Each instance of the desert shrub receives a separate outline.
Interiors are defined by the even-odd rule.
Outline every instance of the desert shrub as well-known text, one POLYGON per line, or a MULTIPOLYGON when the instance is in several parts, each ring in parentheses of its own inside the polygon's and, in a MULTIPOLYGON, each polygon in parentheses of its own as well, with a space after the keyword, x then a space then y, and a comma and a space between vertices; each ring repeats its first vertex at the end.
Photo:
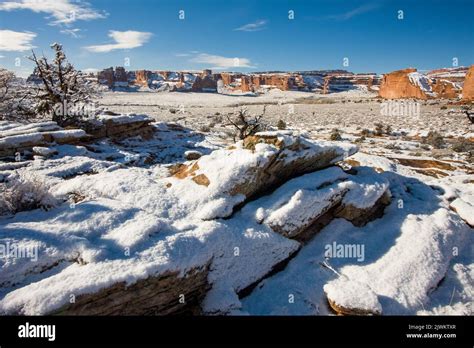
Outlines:
POLYGON ((354 142, 357 143, 361 143, 365 141, 366 139, 366 137, 365 136, 361 136, 361 137, 355 139, 354 142))
POLYGON ((247 110, 243 108, 240 109, 237 115, 233 116, 227 116, 227 119, 231 126, 233 126, 235 130, 233 137, 234 141, 237 139, 243 140, 248 136, 253 135, 258 132, 266 129, 268 127, 262 122, 262 118, 264 117, 266 106, 264 106, 262 114, 255 116, 251 116, 247 114, 247 110))
POLYGON ((401 147, 399 145, 391 143, 389 143, 385 145, 384 148, 392 150, 401 150, 401 147))
POLYGON ((375 123, 375 132, 374 130, 375 135, 380 136, 384 133, 384 125, 381 123, 375 123))
POLYGON ((49 187, 41 177, 35 174, 25 172, 24 172, 10 176, 5 183, 0 184, 0 214, 14 214, 19 212, 42 208, 46 210, 56 205, 57 201, 49 191, 49 187))
POLYGON ((375 129, 374 131, 375 135, 380 136, 384 134, 390 135, 392 133, 392 129, 391 125, 385 125, 382 123, 375 123, 375 129))
POLYGON ((469 163, 473 164, 474 162, 474 149, 473 151, 469 151, 468 156, 467 155, 466 159, 468 162, 469 163))
POLYGON ((169 111, 170 113, 175 114, 177 113, 177 110, 173 108, 170 108, 169 111))
POLYGON ((339 130, 335 128, 336 129, 333 129, 330 135, 330 140, 333 141, 338 141, 342 140, 342 137, 339 130))
POLYGON ((425 144, 431 145, 432 146, 436 149, 438 149, 442 148, 445 144, 445 142, 441 134, 435 131, 430 131, 427 136, 422 138, 424 139, 421 141, 425 144))
POLYGON ((199 131, 205 133, 209 133, 211 130, 210 126, 208 125, 203 125, 199 127, 199 131))
POLYGON ((280 119, 277 124, 277 128, 280 130, 284 130, 288 127, 287 126, 286 122, 281 119, 280 119))
POLYGON ((444 105, 440 107, 441 110, 445 110, 448 108, 446 107, 448 106, 444 105))
POLYGON ((452 145, 452 150, 459 153, 462 152, 469 152, 474 150, 474 144, 466 139, 464 138, 458 138, 452 145))
POLYGON ((371 131, 368 129, 363 129, 360 131, 360 135, 365 138, 366 137, 370 136, 371 135, 371 131))

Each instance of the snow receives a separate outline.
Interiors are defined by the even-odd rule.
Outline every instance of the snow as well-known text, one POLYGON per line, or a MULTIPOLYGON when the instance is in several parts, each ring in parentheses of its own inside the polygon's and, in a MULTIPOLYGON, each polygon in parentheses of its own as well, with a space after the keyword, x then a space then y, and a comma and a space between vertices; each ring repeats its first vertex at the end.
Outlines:
POLYGON ((344 197, 342 201, 342 205, 350 205, 362 209, 372 207, 382 195, 386 192, 389 187, 389 182, 384 178, 374 174, 373 170, 365 167, 360 167, 358 170, 358 175, 352 177, 354 184, 350 186, 350 190, 344 197))
POLYGON ((454 209, 470 226, 474 226, 474 205, 472 201, 471 202, 467 202, 460 198, 456 198, 450 205, 450 207, 454 209))
POLYGON ((356 280, 350 280, 344 277, 340 277, 324 285, 323 288, 329 299, 334 302, 338 306, 340 306, 346 309, 366 311, 375 314, 382 314, 382 307, 377 296, 367 285, 356 280))
POLYGON ((307 84, 310 89, 315 89, 322 88, 322 87, 324 83, 324 78, 321 76, 307 75, 303 75, 303 80, 305 84, 307 84))
POLYGON ((286 204, 272 212, 265 220, 265 223, 276 227, 291 236, 293 231, 297 230, 300 226, 304 226, 310 222, 315 216, 320 216, 337 202, 337 197, 341 197, 345 191, 344 184, 337 184, 318 190, 298 190, 290 199, 286 204))
POLYGON ((430 83, 430 79, 425 75, 418 72, 413 72, 408 74, 408 77, 411 83, 417 86, 424 92, 430 95, 433 94, 430 83))
MULTIPOLYGON (((193 128, 214 120, 213 115, 234 112, 236 105, 247 104, 250 114, 261 114, 262 104, 268 103, 265 116, 273 126, 281 117, 293 131, 265 132, 260 136, 277 136, 290 145, 294 135, 304 135, 311 144, 315 139, 326 139, 332 127, 340 127, 344 139, 356 139, 363 128, 372 128, 375 122, 389 122, 395 130, 390 137, 370 138, 360 144, 361 151, 349 157, 361 165, 353 165, 356 176, 335 166, 289 180, 273 191, 236 209, 247 198, 242 195, 231 195, 224 191, 246 176, 246 168, 266 161, 279 150, 269 144, 258 144, 253 154, 238 144, 233 152, 225 148, 231 144, 217 132, 196 132, 176 124, 155 123, 156 137, 148 142, 138 137, 115 143, 106 140, 89 143, 85 146, 55 145, 57 152, 52 158, 0 163, 0 183, 16 173, 35 173, 46 181, 60 204, 49 211, 37 210, 0 217, 0 245, 16 245, 26 249, 38 248, 38 260, 9 257, 0 259, 0 313, 45 314, 67 303, 70 296, 97 291, 119 281, 130 283, 171 270, 178 270, 182 276, 190 267, 201 266, 212 260, 208 279, 212 286, 202 305, 206 314, 257 315, 331 315, 325 292, 328 285, 339 284, 334 290, 351 306, 378 309, 385 315, 425 314, 472 315, 472 247, 474 235, 466 222, 472 221, 474 201, 471 167, 462 155, 449 153, 440 159, 458 168, 442 178, 429 177, 397 162, 394 158, 433 159, 434 151, 421 149, 417 139, 402 139, 402 135, 420 136, 432 128, 467 139, 472 129, 462 112, 447 115, 440 111, 440 105, 422 104, 420 119, 403 117, 381 118, 379 104, 373 101, 339 103, 335 93, 320 97, 336 100, 334 104, 298 104, 295 99, 315 95, 310 93, 274 90, 258 97, 196 93, 131 93, 106 93, 105 100, 111 108, 141 115, 149 108, 158 120, 167 119, 193 128), (311 215, 322 211, 337 192, 344 192, 341 203, 363 209, 369 207, 385 192, 391 192, 392 202, 380 217, 359 228, 344 219, 333 220, 304 245, 275 232, 270 221, 289 231, 305 225, 311 215), (183 160, 184 154, 200 151, 205 157, 196 175, 205 174, 211 183, 208 187, 194 183, 191 179, 170 178, 167 167, 183 160), (334 243, 345 246, 364 246, 363 257, 326 257, 326 246, 334 243), (274 266, 291 255, 295 255, 283 270, 260 282, 274 266), (259 283, 249 296, 239 299, 239 292, 255 282, 259 283), (170 114, 167 109, 185 105, 185 114, 170 114), (151 164, 143 164, 151 154, 157 161, 151 164), (293 103, 295 115, 288 114, 288 103, 293 103), (384 146, 395 143, 400 149, 390 150, 384 146), (322 265, 326 261, 341 277, 322 265), (79 201, 72 205, 71 194, 79 196, 79 201), (287 300, 294 295, 294 303, 287 300)), ((18 132, 18 124, 0 121, 0 138, 40 132, 33 124, 18 132)), ((319 140, 317 146, 337 146, 341 159, 353 152, 346 141, 331 143, 319 140)), ((367 98, 354 90, 336 94, 338 98, 367 98)), ((307 155, 318 150, 312 145, 307 155)), ((290 153, 287 160, 295 160, 290 153)))
MULTIPOLYGON (((278 188, 273 195, 263 197, 253 202, 248 203, 242 210, 243 214, 250 216, 254 215, 253 217, 259 224, 272 215, 280 215, 280 219, 284 217, 280 208, 284 208, 287 212, 292 212, 291 206, 294 206, 293 202, 288 206, 296 193, 303 190, 308 192, 312 190, 317 194, 317 188, 337 181, 341 181, 348 178, 348 174, 344 172, 338 167, 332 167, 313 173, 307 174, 291 180, 278 188), (276 213, 279 209, 281 213, 276 213)), ((342 191, 340 189, 334 188, 330 192, 342 191)), ((323 194, 320 196, 321 200, 324 196, 330 197, 326 191, 326 195, 323 194)), ((289 222, 291 220, 288 216, 289 222)))
POLYGON ((60 130, 61 129, 56 122, 49 121, 45 122, 40 122, 23 125, 18 123, 11 123, 7 126, 0 126, 0 138, 9 136, 20 135, 28 133, 35 133, 40 132, 60 130))
POLYGON ((43 133, 26 133, 28 134, 24 134, 8 136, 1 138, 0 139, 0 147, 8 148, 17 147, 23 144, 32 142, 33 143, 38 143, 43 141, 43 133))
POLYGON ((54 140, 58 139, 73 138, 80 138, 86 136, 86 132, 84 130, 78 129, 71 129, 67 130, 62 130, 49 132, 45 133, 48 134, 52 136, 54 140))
POLYGON ((58 152, 54 149, 46 147, 45 147, 36 146, 32 148, 33 152, 36 154, 46 157, 54 154, 58 152))
POLYGON ((96 118, 101 121, 104 122, 110 121, 117 124, 124 124, 145 121, 152 121, 153 119, 146 115, 142 114, 138 114, 128 113, 130 114, 116 115, 97 115, 96 118))
POLYGON ((336 243, 340 245, 364 245, 365 254, 363 260, 352 257, 333 257, 326 261, 344 278, 364 284, 357 286, 372 290, 365 292, 372 300, 360 295, 352 297, 351 287, 338 294, 349 300, 353 297, 354 302, 348 303, 349 307, 364 301, 375 304, 375 293, 384 315, 416 314, 423 310, 434 311, 438 308, 445 308, 443 313, 460 314, 467 312, 471 301, 469 295, 470 281, 458 281, 469 273, 464 267, 473 267, 469 241, 472 237, 472 230, 456 214, 448 209, 448 203, 437 191, 415 179, 391 172, 384 172, 379 175, 390 182, 389 188, 393 195, 392 202, 385 210, 383 218, 375 220, 360 228, 354 227, 350 222, 340 219, 335 219, 312 239, 287 266, 285 270, 263 281, 251 295, 241 300, 241 312, 253 315, 325 315, 331 313, 326 304, 325 285, 340 276, 320 265, 326 260, 326 246, 336 243), (447 280, 437 289, 440 280, 446 276, 447 280), (456 290, 454 301, 450 299, 454 286, 456 290), (290 303, 287 297, 294 294, 294 302, 290 303), (464 275, 458 274, 461 268, 464 275), (401 199, 404 205, 399 205, 401 199), (453 271, 453 266, 458 272, 453 271))

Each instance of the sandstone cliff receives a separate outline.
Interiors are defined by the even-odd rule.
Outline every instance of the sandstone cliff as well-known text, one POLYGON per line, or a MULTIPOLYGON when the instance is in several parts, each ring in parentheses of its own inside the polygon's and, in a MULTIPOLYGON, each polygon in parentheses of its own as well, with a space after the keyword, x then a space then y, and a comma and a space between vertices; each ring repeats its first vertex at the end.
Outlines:
POLYGON ((406 69, 395 71, 384 75, 380 87, 379 94, 382 98, 391 99, 413 98, 420 99, 428 99, 428 88, 423 88, 421 82, 419 85, 414 81, 420 81, 420 79, 415 80, 410 78, 411 74, 416 74, 417 70, 413 68, 406 69))
POLYGON ((474 100, 474 65, 471 65, 466 75, 463 88, 463 100, 467 100, 470 101, 474 100))

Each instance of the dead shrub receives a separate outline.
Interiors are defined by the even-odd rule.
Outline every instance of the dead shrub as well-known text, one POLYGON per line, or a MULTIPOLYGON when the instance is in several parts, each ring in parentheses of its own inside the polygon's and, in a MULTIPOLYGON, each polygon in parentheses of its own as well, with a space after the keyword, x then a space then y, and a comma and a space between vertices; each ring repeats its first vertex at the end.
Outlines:
POLYGON ((57 204, 57 200, 49 191, 49 187, 41 177, 35 174, 26 172, 22 172, 13 175, 8 178, 6 182, 0 185, 0 214, 15 214, 22 211, 26 211, 41 208, 47 210, 53 207, 57 204))

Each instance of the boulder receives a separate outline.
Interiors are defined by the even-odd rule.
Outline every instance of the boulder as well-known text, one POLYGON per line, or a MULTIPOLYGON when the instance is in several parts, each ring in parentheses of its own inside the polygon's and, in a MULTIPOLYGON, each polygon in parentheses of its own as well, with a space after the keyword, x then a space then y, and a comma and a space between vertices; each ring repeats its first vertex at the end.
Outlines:
POLYGON ((196 267, 181 275, 177 272, 167 272, 158 276, 151 276, 128 286, 125 282, 118 283, 94 293, 78 296, 74 304, 69 304, 49 314, 58 315, 155 315, 188 314, 197 315, 201 313, 200 303, 210 287, 207 279, 209 271, 209 263, 202 267, 196 267))
POLYGON ((389 182, 369 168, 360 168, 358 173, 353 175, 343 171, 338 165, 324 170, 314 172, 294 179, 279 187, 273 194, 278 199, 272 200, 269 196, 262 198, 264 203, 254 202, 255 218, 258 223, 266 224, 274 231, 288 238, 295 239, 300 242, 305 243, 335 218, 343 218, 358 226, 363 226, 368 222, 383 215, 384 209, 390 202, 389 182))
POLYGON ((184 153, 184 156, 186 160, 196 160, 200 158, 203 154, 199 151, 193 150, 189 150, 184 153))
POLYGON ((342 204, 336 209, 334 213, 334 217, 339 218, 343 218, 349 221, 354 225, 358 227, 364 226, 369 222, 373 220, 382 216, 385 208, 391 201, 391 196, 388 189, 383 192, 383 193, 375 202, 374 204, 367 207, 359 207, 353 204, 342 204))
MULTIPOLYGON (((289 132, 264 132, 249 137, 230 148, 217 150, 191 163, 175 167, 171 174, 174 179, 179 181, 173 184, 173 188, 187 187, 189 180, 207 189, 201 193, 196 190, 196 194, 202 194, 203 200, 210 205, 209 214, 206 219, 229 216, 235 207, 247 201, 268 193, 292 178, 328 167, 357 151, 357 147, 350 144, 339 144, 328 142, 312 142, 300 136, 294 136, 289 132), (218 209, 213 205, 222 202, 227 205, 227 208, 218 209)), ((206 211, 204 201, 200 211, 206 211)))
POLYGON ((47 145, 55 143, 58 144, 75 144, 89 139, 89 137, 84 130, 76 129, 59 130, 49 131, 44 131, 41 129, 40 131, 23 133, 12 135, 2 136, 0 133, 0 157, 12 156, 18 153, 20 153, 26 150, 30 151, 35 147, 47 147, 47 145))
POLYGON ((130 114, 118 115, 110 115, 104 114, 97 116, 96 120, 100 122, 98 126, 96 122, 93 121, 90 128, 94 128, 94 123, 97 127, 92 134, 96 138, 104 137, 123 138, 136 136, 140 136, 145 139, 149 139, 153 135, 154 129, 151 123, 154 120, 150 117, 145 115, 130 114))
POLYGON ((327 283, 324 288, 330 307, 339 315, 382 315, 382 307, 378 299, 378 296, 372 291, 368 285, 355 280, 351 280, 341 275, 340 277, 327 283))

